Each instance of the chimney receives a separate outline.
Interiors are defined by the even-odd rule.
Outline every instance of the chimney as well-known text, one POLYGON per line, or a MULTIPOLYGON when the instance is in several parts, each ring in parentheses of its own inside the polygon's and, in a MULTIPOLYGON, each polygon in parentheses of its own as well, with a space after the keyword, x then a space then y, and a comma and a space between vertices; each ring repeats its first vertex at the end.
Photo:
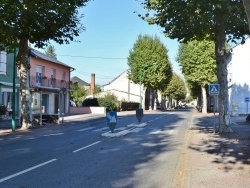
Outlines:
POLYGON ((91 75, 91 79, 90 90, 90 94, 93 95, 94 95, 95 81, 95 75, 93 72, 91 75))

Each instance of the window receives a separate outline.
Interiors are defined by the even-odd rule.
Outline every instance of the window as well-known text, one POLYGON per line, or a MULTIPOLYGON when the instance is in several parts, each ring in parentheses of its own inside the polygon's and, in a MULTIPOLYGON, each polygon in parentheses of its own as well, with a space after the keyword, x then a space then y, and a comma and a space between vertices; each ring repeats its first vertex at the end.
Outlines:
POLYGON ((41 66, 37 66, 36 69, 36 86, 41 86, 42 84, 42 77, 43 67, 41 66))
POLYGON ((7 53, 4 51, 0 51, 0 74, 2 74, 6 75, 6 71, 7 57, 7 53))
POLYGON ((51 76, 50 83, 51 87, 55 87, 56 79, 56 70, 52 68, 51 71, 51 76))
POLYGON ((65 81, 66 76, 66 72, 64 70, 62 73, 62 80, 65 81))

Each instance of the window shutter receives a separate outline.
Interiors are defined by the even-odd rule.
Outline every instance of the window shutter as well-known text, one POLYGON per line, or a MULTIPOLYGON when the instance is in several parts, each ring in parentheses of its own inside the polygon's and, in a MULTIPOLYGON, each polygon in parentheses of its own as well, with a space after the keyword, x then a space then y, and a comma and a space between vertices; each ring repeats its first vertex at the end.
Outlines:
POLYGON ((7 53, 4 51, 0 51, 0 74, 2 74, 6 75, 6 69, 7 57, 7 53))

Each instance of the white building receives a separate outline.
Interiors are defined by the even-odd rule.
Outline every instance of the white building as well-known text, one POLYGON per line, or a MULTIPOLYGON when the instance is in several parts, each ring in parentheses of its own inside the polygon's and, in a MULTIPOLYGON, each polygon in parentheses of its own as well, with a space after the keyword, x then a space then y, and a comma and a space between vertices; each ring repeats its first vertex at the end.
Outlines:
MULTIPOLYGON (((125 71, 113 80, 107 84, 103 86, 103 90, 105 93, 110 92, 116 95, 117 96, 119 101, 138 102, 140 102, 140 85, 134 83, 128 79, 128 75, 127 71, 125 71)), ((142 87, 143 89, 143 86, 142 87)))
MULTIPOLYGON (((128 73, 129 72, 125 71, 113 80, 107 84, 103 86, 103 91, 100 95, 105 95, 107 92, 112 93, 117 96, 118 100, 121 101, 132 102, 136 102, 140 103, 140 84, 136 84, 132 82, 132 81, 128 79, 128 73)), ((151 89, 151 93, 149 88, 144 88, 143 84, 141 87, 142 105, 142 107, 146 110, 150 108, 150 97, 155 103, 153 108, 159 107, 159 104, 156 103, 161 103, 162 98, 160 93, 158 92, 156 96, 155 94, 153 98, 152 95, 152 91, 151 89)))
POLYGON ((244 43, 239 44, 231 49, 231 54, 227 60, 228 66, 227 65, 228 73, 229 95, 229 107, 231 114, 232 115, 245 114, 249 114, 250 112, 250 102, 246 102, 246 98, 250 97, 250 38, 247 38, 244 43))

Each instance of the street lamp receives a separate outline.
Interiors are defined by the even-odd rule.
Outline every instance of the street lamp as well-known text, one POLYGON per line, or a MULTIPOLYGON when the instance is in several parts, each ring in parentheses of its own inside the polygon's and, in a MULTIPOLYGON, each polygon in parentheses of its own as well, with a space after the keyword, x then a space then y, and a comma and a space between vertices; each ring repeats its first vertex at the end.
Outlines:
POLYGON ((142 97, 141 94, 142 96, 141 92, 142 80, 143 74, 143 70, 145 70, 145 69, 154 65, 156 65, 156 63, 151 64, 147 65, 146 65, 141 68, 139 74, 140 78, 139 76, 140 80, 140 100, 139 109, 142 109, 142 97))

